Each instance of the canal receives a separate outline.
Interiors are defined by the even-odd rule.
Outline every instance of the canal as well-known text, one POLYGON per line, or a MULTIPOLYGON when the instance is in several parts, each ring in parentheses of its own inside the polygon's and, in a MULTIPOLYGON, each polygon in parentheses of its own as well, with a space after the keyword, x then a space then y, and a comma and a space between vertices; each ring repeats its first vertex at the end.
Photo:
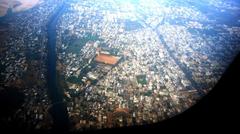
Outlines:
POLYGON ((47 56, 48 60, 47 61, 47 68, 48 72, 47 73, 48 89, 48 93, 52 103, 50 108, 49 109, 49 113, 51 114, 53 121, 53 130, 58 131, 62 131, 60 132, 67 131, 69 128, 69 123, 68 114, 67 110, 66 105, 63 101, 63 95, 62 90, 58 89, 56 77, 57 72, 56 69, 56 62, 57 58, 56 53, 56 38, 57 34, 56 30, 56 26, 60 17, 67 7, 67 6, 68 5, 63 2, 55 11, 51 17, 47 25, 47 39, 48 37, 47 48, 48 51, 47 56))

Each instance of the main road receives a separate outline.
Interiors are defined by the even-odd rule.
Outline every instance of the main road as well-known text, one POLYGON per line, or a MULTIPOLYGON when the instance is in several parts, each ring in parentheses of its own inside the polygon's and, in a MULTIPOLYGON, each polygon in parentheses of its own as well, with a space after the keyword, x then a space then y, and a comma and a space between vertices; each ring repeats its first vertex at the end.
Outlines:
MULTIPOLYGON (((185 75, 188 80, 189 80, 192 85, 193 88, 197 90, 199 95, 201 96, 205 94, 204 93, 201 87, 201 85, 196 82, 193 78, 193 74, 191 73, 194 73, 190 71, 187 66, 179 61, 176 56, 173 55, 174 51, 171 51, 170 47, 167 44, 163 37, 160 33, 158 29, 160 25, 163 25, 165 21, 165 15, 163 19, 158 25, 157 23, 157 26, 153 28, 142 19, 140 18, 138 18, 141 23, 150 28, 151 28, 152 31, 156 32, 157 35, 159 40, 160 40, 162 44, 166 51, 178 66, 185 75)), ((146 15, 140 12, 138 13, 144 18, 148 17, 146 15)))

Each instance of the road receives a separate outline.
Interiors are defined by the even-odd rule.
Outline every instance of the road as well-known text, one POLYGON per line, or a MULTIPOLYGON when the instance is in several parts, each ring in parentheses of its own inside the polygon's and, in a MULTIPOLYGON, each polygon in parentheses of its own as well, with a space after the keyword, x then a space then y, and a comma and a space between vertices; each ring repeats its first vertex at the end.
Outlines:
MULTIPOLYGON (((164 47, 166 51, 178 66, 185 75, 186 77, 191 83, 193 87, 193 88, 197 90, 199 95, 201 96, 205 94, 204 93, 201 87, 201 85, 200 85, 193 79, 193 75, 192 73, 185 64, 181 63, 177 58, 178 57, 175 57, 173 53, 174 53, 169 47, 165 41, 163 37, 159 32, 158 30, 159 26, 164 24, 165 18, 165 16, 162 21, 154 28, 151 27, 149 23, 148 25, 143 19, 139 18, 138 19, 141 23, 150 28, 155 32, 156 32, 159 39, 164 47)), ((140 16, 143 16, 143 18, 146 18, 147 16, 140 12, 138 13, 142 15, 140 16)))

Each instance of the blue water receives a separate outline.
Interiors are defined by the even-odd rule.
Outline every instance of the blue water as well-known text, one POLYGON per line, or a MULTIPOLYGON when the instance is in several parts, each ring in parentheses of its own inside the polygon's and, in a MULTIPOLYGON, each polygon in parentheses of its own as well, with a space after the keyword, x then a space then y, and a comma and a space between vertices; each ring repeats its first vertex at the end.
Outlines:
POLYGON ((66 9, 67 8, 66 4, 63 4, 57 9, 49 21, 48 25, 47 26, 48 42, 47 46, 48 52, 48 59, 47 63, 48 63, 47 67, 48 73, 47 77, 48 85, 48 91, 50 98, 52 101, 52 106, 50 109, 50 114, 52 115, 54 123, 54 128, 56 128, 56 130, 67 130, 67 129, 69 125, 68 115, 67 111, 66 106, 63 102, 63 93, 61 93, 60 89, 57 88, 56 71, 56 35, 57 35, 56 31, 56 27, 58 20, 61 15, 66 9))

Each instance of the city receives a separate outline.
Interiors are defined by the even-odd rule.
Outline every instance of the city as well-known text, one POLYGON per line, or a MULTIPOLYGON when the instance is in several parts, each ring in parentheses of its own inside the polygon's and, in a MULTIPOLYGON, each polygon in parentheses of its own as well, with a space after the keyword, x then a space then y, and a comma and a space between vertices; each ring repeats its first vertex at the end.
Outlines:
POLYGON ((39 4, 28 10, 13 15, 5 20, 7 29, 0 27, 1 46, 0 51, 1 67, 0 91, 13 88, 24 95, 24 101, 16 112, 7 118, 1 118, 0 123, 19 121, 21 125, 28 126, 28 129, 52 129, 54 122, 49 110, 55 103, 48 94, 48 72, 47 68, 48 56, 48 28, 49 20, 62 4, 66 7, 60 11, 56 26, 56 75, 57 89, 63 93, 63 101, 58 103, 65 103, 69 119, 71 131, 79 131, 87 129, 113 128, 118 127, 151 124, 170 118, 185 111, 196 103, 211 90, 221 77, 225 70, 240 51, 240 21, 240 17, 231 18, 235 23, 223 19, 221 15, 229 14, 229 18, 240 10, 239 3, 233 1, 227 2, 214 0, 208 1, 202 0, 198 3, 193 1, 184 2, 160 0, 151 0, 147 2, 143 0, 128 0, 124 1, 118 0, 73 0, 69 1, 59 0, 42 0, 39 4), (205 11, 203 7, 211 9, 212 14, 205 11))
POLYGON ((63 81, 66 81, 65 86, 62 87, 65 92, 68 112, 70 117, 76 125, 76 129, 91 128, 99 128, 138 125, 149 123, 153 123, 170 117, 184 110, 194 104, 198 99, 209 91, 217 82, 226 67, 230 62, 232 54, 239 52, 239 47, 237 43, 239 35, 231 36, 233 39, 228 40, 223 31, 228 31, 226 26, 219 28, 219 37, 206 35, 203 31, 214 29, 220 25, 213 25, 211 21, 205 15, 186 7, 182 7, 177 10, 156 3, 149 3, 149 5, 144 5, 136 6, 134 2, 124 2, 116 1, 112 2, 106 1, 95 1, 93 2, 85 1, 70 3, 70 9, 63 14, 58 25, 58 37, 57 41, 58 61, 58 71, 61 73, 63 81), (121 58, 117 63, 108 65, 111 59, 105 59, 105 63, 97 60, 100 54, 106 54, 110 56, 116 56, 121 58), (184 18, 176 20, 187 21, 182 24, 172 24, 176 18, 184 18), (236 41, 234 45, 226 47, 231 41, 236 41), (112 5, 108 8, 104 5, 112 5), (152 8, 155 11, 147 11, 152 8), (227 60, 218 60, 225 58, 227 60), (191 30, 195 34, 190 33, 191 30), (89 115, 89 119, 85 118, 89 115))

